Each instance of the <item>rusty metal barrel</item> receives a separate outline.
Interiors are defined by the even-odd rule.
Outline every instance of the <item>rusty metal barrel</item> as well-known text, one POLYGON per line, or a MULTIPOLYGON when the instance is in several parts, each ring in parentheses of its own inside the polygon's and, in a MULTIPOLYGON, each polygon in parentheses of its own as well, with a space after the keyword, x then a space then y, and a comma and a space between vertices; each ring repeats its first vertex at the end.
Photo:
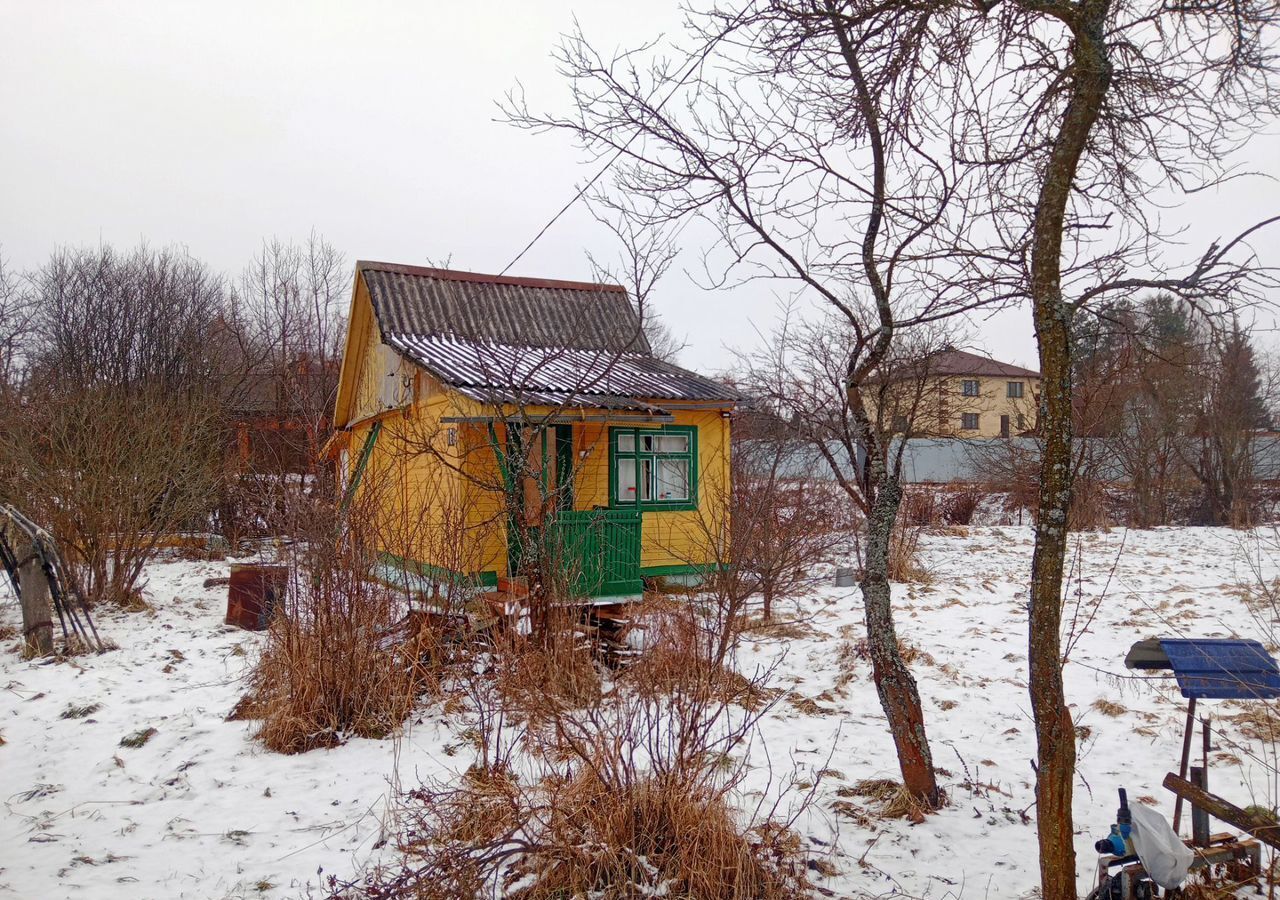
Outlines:
POLYGON ((254 564, 233 564, 230 571, 226 623, 244 629, 258 631, 267 628, 278 606, 283 604, 288 582, 288 567, 280 565, 254 564))

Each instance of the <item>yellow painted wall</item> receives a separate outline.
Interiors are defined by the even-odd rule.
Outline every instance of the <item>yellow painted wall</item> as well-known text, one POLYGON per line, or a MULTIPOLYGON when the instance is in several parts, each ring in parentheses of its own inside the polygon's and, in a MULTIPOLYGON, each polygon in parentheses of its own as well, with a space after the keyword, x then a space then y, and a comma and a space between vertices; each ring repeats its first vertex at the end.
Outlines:
POLYGON ((358 282, 352 313, 352 329, 362 332, 349 340, 339 397, 345 396, 351 438, 346 456, 348 478, 352 476, 375 421, 381 423, 381 431, 371 452, 352 502, 353 520, 378 550, 455 571, 477 571, 480 560, 479 540, 466 514, 468 495, 461 473, 462 463, 460 449, 443 418, 457 413, 454 395, 422 370, 415 374, 410 407, 386 412, 378 401, 378 384, 385 375, 386 362, 376 357, 381 341, 363 285, 358 282))
MULTIPOLYGON (((646 510, 642 516, 642 568, 690 565, 700 566, 716 562, 719 557, 716 550, 717 542, 723 547, 728 521, 730 475, 729 422, 718 410, 675 410, 673 425, 693 426, 698 429, 698 458, 697 509, 688 511, 646 510)), ((574 426, 574 442, 578 472, 575 484, 575 508, 582 510, 609 506, 608 424, 583 423, 574 426)))

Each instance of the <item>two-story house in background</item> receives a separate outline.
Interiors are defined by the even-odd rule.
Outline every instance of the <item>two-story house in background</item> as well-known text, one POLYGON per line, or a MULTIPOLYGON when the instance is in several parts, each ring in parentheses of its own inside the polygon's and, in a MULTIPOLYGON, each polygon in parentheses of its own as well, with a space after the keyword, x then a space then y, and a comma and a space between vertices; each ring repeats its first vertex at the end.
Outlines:
POLYGON ((978 354, 947 347, 892 375, 880 395, 886 404, 881 417, 881 427, 893 433, 916 437, 991 438, 1016 436, 1035 429, 1040 390, 1040 373, 978 354))

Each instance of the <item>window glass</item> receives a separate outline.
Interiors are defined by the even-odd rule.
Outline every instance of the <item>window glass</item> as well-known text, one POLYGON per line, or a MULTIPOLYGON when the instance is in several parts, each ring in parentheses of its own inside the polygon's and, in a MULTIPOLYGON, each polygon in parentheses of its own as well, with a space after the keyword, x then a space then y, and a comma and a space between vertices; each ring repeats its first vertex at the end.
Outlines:
POLYGON ((633 503, 636 498, 636 468, 634 458, 619 458, 616 466, 617 478, 617 498, 620 502, 633 503))
POLYGON ((962 392, 964 396, 978 396, 979 392, 979 384, 977 380, 971 380, 967 379, 962 381, 962 392))
POLYGON ((1023 397, 1023 388, 1024 386, 1022 382, 1007 382, 1007 398, 1019 398, 1023 397))
POLYGON ((613 479, 611 501, 620 505, 657 509, 679 507, 696 502, 696 437, 690 428, 641 430, 637 429, 615 429, 610 450, 610 475, 613 479))
POLYGON ((657 460, 657 500, 687 500, 689 496, 689 463, 687 459, 663 458, 657 460))
POLYGON ((978 414, 972 413, 963 413, 961 416, 961 428, 964 430, 977 430, 978 426, 978 414))

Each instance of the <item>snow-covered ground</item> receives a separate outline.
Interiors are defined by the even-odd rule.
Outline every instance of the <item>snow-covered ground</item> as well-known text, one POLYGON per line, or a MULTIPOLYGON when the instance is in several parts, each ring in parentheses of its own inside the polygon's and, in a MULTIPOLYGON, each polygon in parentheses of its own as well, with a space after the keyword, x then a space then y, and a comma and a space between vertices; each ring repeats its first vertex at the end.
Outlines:
MULTIPOLYGON (((290 757, 265 752, 250 740, 253 724, 223 720, 242 692, 241 678, 261 636, 223 627, 225 587, 203 588, 205 579, 226 574, 226 564, 172 561, 151 566, 146 594, 154 612, 99 614, 98 625, 121 649, 64 663, 21 663, 13 638, 0 645, 0 897, 291 897, 318 886, 323 874, 350 875, 374 859, 396 776, 407 785, 467 768, 461 721, 424 708, 397 754, 393 741, 354 740, 341 747, 290 757), (123 747, 120 740, 150 727, 156 731, 140 748, 123 747)), ((1035 749, 1026 694, 1025 598, 1032 539, 1028 528, 990 527, 926 538, 924 554, 934 582, 894 588, 902 638, 922 652, 915 661, 934 755, 952 804, 920 824, 878 818, 874 802, 852 795, 851 786, 862 779, 898 776, 866 660, 853 651, 862 633, 856 589, 820 588, 786 611, 801 623, 785 637, 749 638, 739 665, 768 665, 783 655, 774 683, 789 693, 764 720, 745 790, 773 793, 793 774, 804 786, 820 771, 814 804, 797 825, 810 841, 810 855, 835 874, 819 883, 836 896, 1031 897, 1037 877, 1031 761, 1035 749)), ((1185 708, 1171 684, 1128 679, 1121 660, 1134 640, 1155 636, 1260 636, 1244 607, 1238 586, 1252 582, 1248 535, 1228 530, 1182 528, 1079 536, 1067 618, 1106 595, 1072 650, 1066 685, 1082 740, 1076 794, 1077 851, 1082 889, 1093 875, 1093 845, 1113 820, 1117 786, 1170 814, 1173 798, 1159 784, 1176 763, 1185 708)), ((1242 804, 1275 805, 1277 787, 1258 757, 1274 759, 1275 749, 1247 739, 1228 718, 1243 709, 1227 700, 1202 704, 1226 733, 1215 743, 1212 789, 1242 804)), ((0 604, 0 625, 16 625, 18 611, 7 599, 0 604)))

